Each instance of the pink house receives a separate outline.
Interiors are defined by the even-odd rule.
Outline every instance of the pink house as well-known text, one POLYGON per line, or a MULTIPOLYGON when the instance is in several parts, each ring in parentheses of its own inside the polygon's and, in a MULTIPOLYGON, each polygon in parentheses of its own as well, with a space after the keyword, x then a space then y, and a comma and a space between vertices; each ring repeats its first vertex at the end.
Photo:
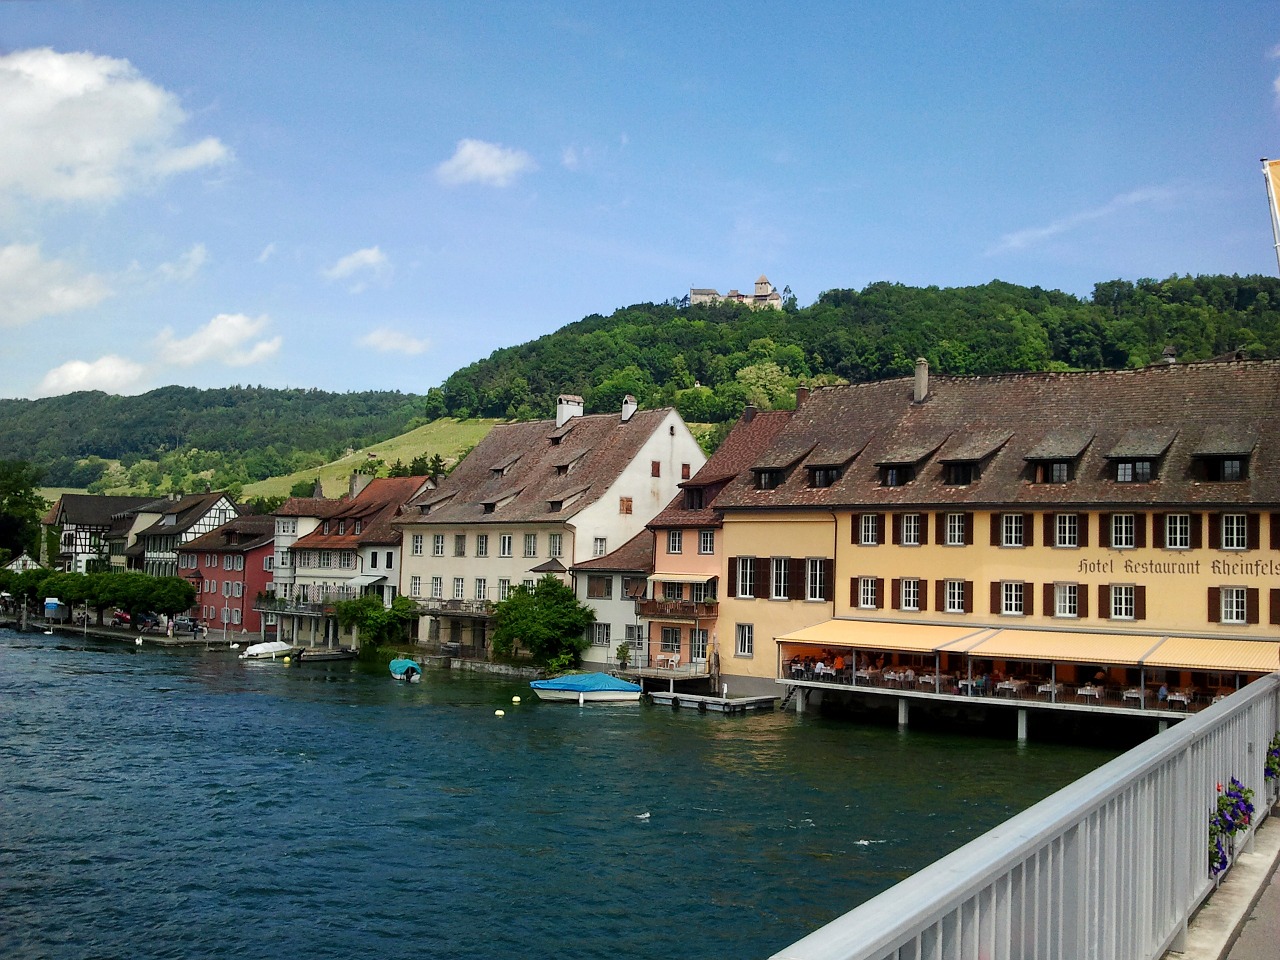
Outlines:
POLYGON ((188 579, 197 588, 197 598, 191 614, 212 630, 225 630, 229 633, 256 633, 262 636, 275 631, 275 624, 265 623, 262 615, 254 609, 254 602, 260 593, 265 593, 271 581, 274 556, 274 517, 250 516, 238 517, 180 547, 178 553, 178 575, 188 579))

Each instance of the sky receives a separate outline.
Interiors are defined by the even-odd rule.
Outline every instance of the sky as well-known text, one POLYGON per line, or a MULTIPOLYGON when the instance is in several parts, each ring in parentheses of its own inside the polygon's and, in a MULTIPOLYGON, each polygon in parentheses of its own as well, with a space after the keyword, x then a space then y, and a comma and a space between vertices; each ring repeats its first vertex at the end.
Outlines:
POLYGON ((1259 157, 1280 155, 1280 24, 1273 2, 1026 0, 1022 2, 561 2, 172 2, 0 0, 0 397, 35 398, 91 389, 131 395, 169 384, 212 388, 233 384, 424 393, 463 365, 590 315, 685 295, 692 286, 749 291, 760 274, 807 306, 826 290, 880 282, 959 287, 998 279, 1089 296, 1096 281, 1204 273, 1278 273, 1259 157))

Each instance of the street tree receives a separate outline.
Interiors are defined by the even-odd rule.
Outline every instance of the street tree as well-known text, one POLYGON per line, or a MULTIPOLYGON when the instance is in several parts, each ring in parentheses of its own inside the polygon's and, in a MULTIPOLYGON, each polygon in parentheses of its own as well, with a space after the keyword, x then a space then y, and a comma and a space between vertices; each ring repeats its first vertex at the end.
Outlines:
POLYGON ((553 575, 547 574, 537 582, 531 591, 521 585, 495 607, 493 645, 495 652, 504 657, 511 657, 518 646, 529 654, 536 664, 553 671, 569 669, 576 665, 588 644, 585 632, 595 618, 594 610, 577 600, 572 590, 553 575))

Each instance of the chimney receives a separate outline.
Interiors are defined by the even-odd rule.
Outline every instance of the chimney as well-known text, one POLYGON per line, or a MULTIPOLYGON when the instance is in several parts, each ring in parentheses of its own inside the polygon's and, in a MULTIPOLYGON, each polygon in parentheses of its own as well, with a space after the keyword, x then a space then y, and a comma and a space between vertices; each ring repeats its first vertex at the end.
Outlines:
POLYGON ((799 410, 809 398, 810 392, 809 388, 804 386, 798 386, 796 393, 796 410, 799 410))
POLYGON ((748 425, 754 418, 758 409, 753 405, 748 404, 745 407, 741 416, 741 422, 748 425))
POLYGON ((915 403, 921 403, 926 399, 929 388, 929 365, 927 359, 918 357, 915 364, 914 381, 914 394, 913 399, 915 403))
POLYGON ((556 424, 557 428, 562 427, 572 418, 582 416, 584 404, 582 397, 574 395, 562 395, 557 398, 557 405, 556 424))
POLYGON ((366 488, 373 478, 368 475, 354 472, 350 475, 349 486, 349 496, 354 499, 366 488))
POLYGON ((628 394, 624 396, 621 411, 621 421, 625 423, 629 421, 638 409, 638 403, 636 399, 633 395, 628 394))

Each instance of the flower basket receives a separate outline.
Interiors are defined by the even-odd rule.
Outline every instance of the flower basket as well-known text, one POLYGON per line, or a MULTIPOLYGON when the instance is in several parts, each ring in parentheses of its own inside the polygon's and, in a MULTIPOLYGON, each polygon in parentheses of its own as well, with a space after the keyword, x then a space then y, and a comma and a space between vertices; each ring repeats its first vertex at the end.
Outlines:
POLYGON ((1254 810, 1253 800, 1254 792, 1232 776, 1225 792, 1221 783, 1217 784, 1218 798, 1214 809, 1209 818, 1209 875, 1215 882, 1220 882, 1222 876, 1235 860, 1235 836, 1247 830, 1251 823, 1254 810))

